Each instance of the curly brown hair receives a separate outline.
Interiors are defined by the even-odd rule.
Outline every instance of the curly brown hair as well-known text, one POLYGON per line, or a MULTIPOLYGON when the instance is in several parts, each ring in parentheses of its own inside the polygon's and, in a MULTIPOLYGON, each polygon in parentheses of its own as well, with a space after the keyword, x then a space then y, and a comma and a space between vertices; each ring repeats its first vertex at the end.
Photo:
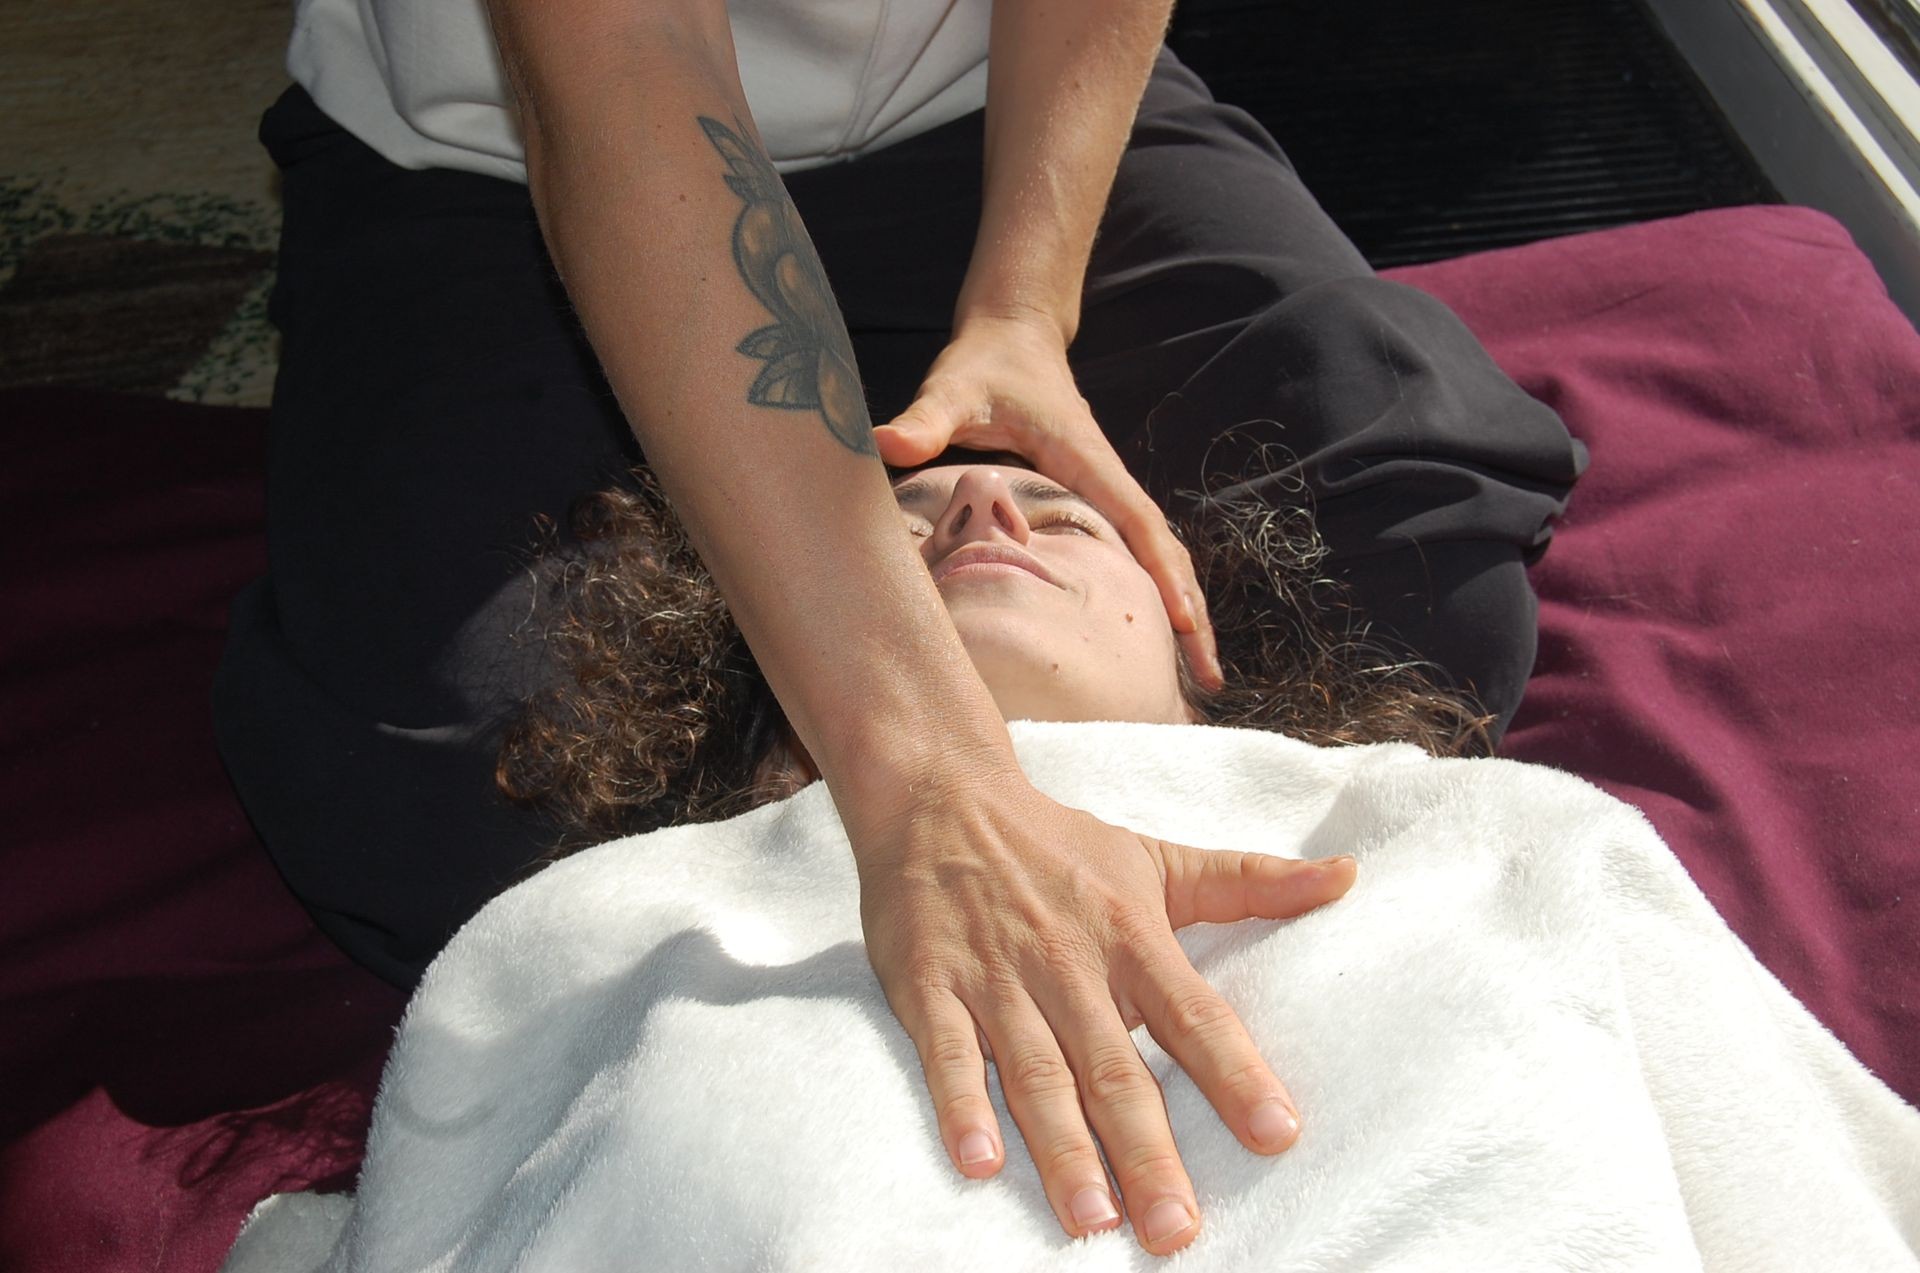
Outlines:
MULTIPOLYGON (((558 673, 554 686, 528 703, 501 741, 496 784, 511 800, 545 810, 556 822, 558 854, 604 839, 680 823, 729 817, 796 791, 802 781, 785 765, 787 720, 684 529, 649 471, 635 469, 632 485, 598 491, 577 502, 569 522, 576 543, 562 552, 556 528, 548 524, 533 567, 538 595, 536 626, 558 673)), ((1183 693, 1203 723, 1274 731, 1325 746, 1404 740, 1442 757, 1489 754, 1491 719, 1469 697, 1440 688, 1421 663, 1374 642, 1336 584, 1319 571, 1325 556, 1302 488, 1295 503, 1275 505, 1270 478, 1264 498, 1215 496, 1188 500, 1171 523, 1189 549, 1214 625, 1226 685, 1212 692, 1201 687, 1182 653, 1179 670, 1183 693)))

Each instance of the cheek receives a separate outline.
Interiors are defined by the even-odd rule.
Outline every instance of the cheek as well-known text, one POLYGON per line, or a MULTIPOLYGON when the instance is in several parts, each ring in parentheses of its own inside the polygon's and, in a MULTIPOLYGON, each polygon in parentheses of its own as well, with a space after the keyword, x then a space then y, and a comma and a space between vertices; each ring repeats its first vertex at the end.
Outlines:
POLYGON ((1115 596, 1123 601, 1127 613, 1131 614, 1134 624, 1166 624, 1165 607, 1160 597, 1158 588, 1151 576, 1129 556, 1123 566, 1116 570, 1113 584, 1115 596))
POLYGON ((1116 563, 1101 574, 1097 597, 1090 605, 1103 625, 1118 624, 1130 646, 1172 649, 1176 644, 1170 621, 1156 583, 1129 556, 1124 563, 1116 563))
POLYGON ((1129 558, 1124 572, 1115 572, 1108 577, 1108 600, 1090 608, 1097 614, 1095 644, 1102 648, 1095 663, 1104 670, 1108 683, 1125 696, 1117 709, 1128 719, 1177 721, 1190 724, 1195 718, 1180 689, 1180 646, 1155 582, 1129 558))

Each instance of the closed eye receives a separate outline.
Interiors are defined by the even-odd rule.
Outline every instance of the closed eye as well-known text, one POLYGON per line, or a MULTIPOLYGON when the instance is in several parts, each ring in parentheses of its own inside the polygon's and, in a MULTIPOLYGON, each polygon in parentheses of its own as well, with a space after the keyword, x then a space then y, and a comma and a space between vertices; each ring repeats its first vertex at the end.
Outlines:
POLYGON ((1089 521, 1064 511, 1048 511, 1029 519, 1029 526, 1036 530, 1051 528, 1057 526, 1063 526, 1083 534, 1098 538, 1099 530, 1089 521))

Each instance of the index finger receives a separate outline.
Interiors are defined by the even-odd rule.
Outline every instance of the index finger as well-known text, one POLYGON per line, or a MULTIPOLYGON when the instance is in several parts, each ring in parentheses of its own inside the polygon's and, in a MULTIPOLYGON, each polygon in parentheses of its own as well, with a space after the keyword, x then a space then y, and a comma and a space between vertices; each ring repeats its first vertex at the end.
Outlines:
POLYGON ((1207 689, 1218 689, 1224 682, 1212 626, 1189 552, 1173 533, 1164 514, 1128 471, 1098 431, 1098 455, 1086 456, 1063 439, 1049 436, 1032 457, 1039 471, 1083 495, 1106 513, 1134 557, 1153 579, 1197 680, 1207 689))

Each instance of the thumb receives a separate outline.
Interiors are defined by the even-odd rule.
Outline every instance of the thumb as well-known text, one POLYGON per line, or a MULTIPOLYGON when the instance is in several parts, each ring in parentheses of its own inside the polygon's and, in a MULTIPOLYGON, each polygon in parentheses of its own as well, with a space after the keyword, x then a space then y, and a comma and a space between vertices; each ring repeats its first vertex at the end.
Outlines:
POLYGON ((1226 923, 1248 918, 1292 918, 1339 898, 1350 889, 1358 872, 1354 858, 1345 856, 1308 862, 1258 853, 1202 850, 1165 842, 1150 842, 1159 844, 1169 923, 1175 930, 1196 922, 1226 923))
POLYGON ((936 457, 948 447, 955 427, 950 414, 939 400, 921 396, 890 423, 874 428, 874 439, 884 462, 895 467, 918 465, 936 457))

